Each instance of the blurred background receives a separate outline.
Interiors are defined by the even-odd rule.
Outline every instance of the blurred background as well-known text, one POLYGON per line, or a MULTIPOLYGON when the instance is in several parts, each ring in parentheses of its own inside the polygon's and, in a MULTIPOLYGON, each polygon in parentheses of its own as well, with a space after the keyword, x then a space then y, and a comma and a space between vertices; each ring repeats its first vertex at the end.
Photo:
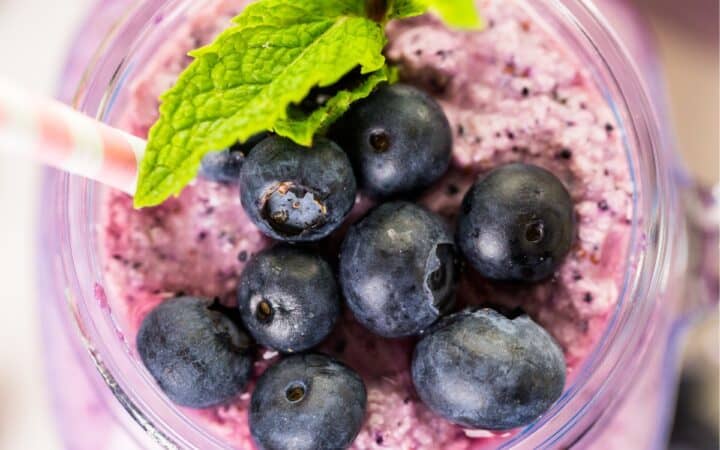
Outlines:
MULTIPOLYGON (((0 158, 0 205, 4 211, 0 236, 0 303, 3 307, 0 317, 0 449, 58 449, 59 445, 47 400, 44 381, 45 374, 39 338, 38 308, 43 308, 43 300, 36 297, 34 264, 35 248, 34 230, 39 182, 39 169, 23 161, 0 158)), ((650 23, 655 35, 667 83, 671 111, 680 150, 693 174, 709 185, 718 183, 720 171, 718 41, 718 0, 624 0, 636 3, 641 15, 650 23)), ((0 0, 0 74, 37 91, 53 95, 58 89, 57 82, 64 58, 78 25, 94 0, 0 0)), ((699 324, 687 339, 683 379, 678 397, 678 412, 673 433, 672 449, 718 449, 718 358, 718 318, 716 313, 699 324)))

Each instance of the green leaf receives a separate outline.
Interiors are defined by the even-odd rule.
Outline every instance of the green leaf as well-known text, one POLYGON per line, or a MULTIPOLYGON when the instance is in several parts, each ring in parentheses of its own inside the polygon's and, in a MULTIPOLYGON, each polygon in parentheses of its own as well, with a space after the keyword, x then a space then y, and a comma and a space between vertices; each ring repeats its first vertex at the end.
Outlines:
MULTIPOLYGON (((288 107, 303 100, 314 86, 326 87, 335 83, 354 68, 360 67, 361 74, 373 74, 386 65, 382 52, 386 39, 381 25, 365 18, 364 0, 264 0, 250 5, 233 21, 234 25, 225 31, 210 45, 190 53, 195 59, 181 75, 174 86, 161 97, 160 118, 150 131, 146 153, 140 165, 138 186, 134 201, 136 207, 153 206, 178 193, 196 175, 201 159, 206 153, 227 147, 263 131, 285 127, 302 136, 305 143, 312 126, 287 125, 288 107)), ((334 115, 334 111, 316 112, 306 119, 322 126, 334 115)), ((337 99, 337 107, 344 101, 337 99)))
POLYGON ((483 22, 477 10, 474 0, 431 0, 429 6, 431 11, 435 12, 450 26, 462 29, 480 29, 484 27, 483 22))
POLYGON ((310 146, 316 133, 324 131, 347 111, 352 103, 368 97, 379 84, 391 81, 391 68, 385 67, 382 69, 362 77, 354 88, 340 90, 330 98, 320 107, 310 112, 303 111, 299 108, 291 106, 288 112, 288 117, 279 121, 275 124, 274 131, 281 136, 287 137, 303 145, 310 146))
POLYGON ((474 0, 393 0, 390 6, 388 17, 391 19, 398 19, 412 17, 423 14, 429 10, 436 13, 449 25, 456 28, 465 29, 480 29, 485 26, 477 10, 474 0))
POLYGON ((388 19, 398 19, 414 17, 424 14, 428 12, 430 0, 391 0, 388 10, 388 19))

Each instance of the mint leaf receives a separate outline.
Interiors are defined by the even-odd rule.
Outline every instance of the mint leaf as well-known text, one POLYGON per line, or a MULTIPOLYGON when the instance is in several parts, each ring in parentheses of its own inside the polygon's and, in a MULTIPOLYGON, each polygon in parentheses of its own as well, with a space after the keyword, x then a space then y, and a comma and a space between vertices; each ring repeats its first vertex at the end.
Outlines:
POLYGON ((436 13, 450 26, 463 29, 479 29, 485 27, 476 7, 474 0, 392 0, 389 10, 388 18, 393 19, 407 18, 417 16, 423 14, 429 10, 436 13))
POLYGON ((390 81, 390 71, 387 67, 362 77, 356 87, 341 90, 327 100, 319 107, 309 113, 297 107, 291 107, 288 111, 288 117, 279 121, 275 124, 274 131, 281 136, 287 137, 303 145, 308 146, 312 144, 313 138, 318 132, 325 131, 327 127, 337 120, 348 110, 352 103, 368 97, 379 84, 390 81))
POLYGON ((398 19, 414 17, 424 14, 428 12, 430 0, 391 0, 388 10, 388 19, 398 19))
MULTIPOLYGON (((300 103, 315 86, 328 87, 358 66, 363 74, 375 73, 384 67, 385 61, 382 52, 386 39, 381 25, 366 18, 363 0, 265 0, 252 4, 233 20, 234 25, 225 31, 210 45, 190 53, 195 59, 181 75, 174 86, 161 97, 160 118, 150 131, 145 155, 140 166, 138 185, 134 201, 136 207, 153 206, 178 193, 196 175, 201 159, 206 153, 227 147, 237 141, 243 141, 260 132, 277 128, 291 136, 298 134, 306 144, 312 124, 304 128, 291 118, 286 122, 289 105, 300 103)), ((308 119, 322 127, 334 115, 334 111, 314 112, 308 119)), ((333 104, 340 107, 345 100, 337 99, 333 104)))
POLYGON ((431 0, 429 6, 430 10, 435 12, 450 26, 463 29, 477 29, 485 27, 477 10, 474 0, 431 0))

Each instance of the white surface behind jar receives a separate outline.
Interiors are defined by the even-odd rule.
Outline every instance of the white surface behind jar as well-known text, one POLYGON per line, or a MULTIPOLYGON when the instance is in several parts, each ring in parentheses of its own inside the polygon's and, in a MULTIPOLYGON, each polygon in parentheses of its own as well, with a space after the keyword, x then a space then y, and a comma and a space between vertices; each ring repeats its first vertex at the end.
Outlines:
MULTIPOLYGON (((39 329, 38 308, 42 307, 42 301, 37 300, 35 258, 36 250, 35 222, 39 184, 39 168, 21 159, 2 157, 0 161, 0 234, 0 324, 0 449, 55 450, 61 446, 49 406, 39 329)), ((64 58, 76 29, 93 0, 0 0, 0 75, 27 88, 50 95, 55 92, 64 58)))
MULTIPOLYGON (((38 189, 38 168, 25 161, 2 157, 0 161, 0 207, 4 212, 0 217, 0 371, 0 449, 59 449, 60 445, 48 405, 41 348, 37 309, 44 304, 36 299, 35 280, 35 214, 38 189)), ((662 55, 666 63, 672 98, 672 110, 679 126, 680 147, 692 160, 688 163, 707 182, 718 182, 718 104, 717 22, 714 29, 700 36, 677 28, 675 16, 653 17, 649 13, 658 31, 662 55)), ((83 15, 93 0, 0 0, 0 76, 8 78, 28 88, 47 94, 54 93, 67 48, 83 15)), ((685 9, 707 8, 714 0, 693 0, 683 4, 685 9)), ((640 0, 651 13, 661 10, 660 4, 668 1, 640 0)), ((713 22, 717 16, 717 2, 714 11, 706 11, 713 22)))

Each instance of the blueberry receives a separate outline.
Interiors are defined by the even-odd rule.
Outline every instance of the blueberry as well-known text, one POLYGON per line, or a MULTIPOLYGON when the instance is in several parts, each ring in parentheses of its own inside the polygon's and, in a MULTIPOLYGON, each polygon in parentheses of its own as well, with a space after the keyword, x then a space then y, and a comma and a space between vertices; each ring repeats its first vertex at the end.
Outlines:
POLYGON ((442 108, 428 95, 411 86, 400 84, 381 87, 368 98, 357 103, 338 121, 331 131, 331 135, 350 156, 360 183, 370 195, 380 198, 412 193, 429 186, 447 171, 451 157, 452 147, 452 131, 442 108))
POLYGON ((348 367, 323 355, 317 354, 306 354, 288 357, 266 371, 259 380, 251 398, 249 417, 251 433, 260 450, 308 450, 343 449, 351 445, 362 426, 366 407, 366 390, 362 379, 348 367))
POLYGON ((207 301, 192 297, 178 297, 166 301, 154 308, 144 319, 137 336, 137 349, 143 363, 165 393, 175 404, 193 408, 204 408, 223 404, 231 400, 244 389, 250 375, 253 362, 249 349, 251 344, 249 337, 234 324, 229 318, 207 301))
POLYGON ((491 309, 460 312, 442 319, 415 347, 412 364, 412 378, 417 391, 423 402, 439 415, 464 427, 498 430, 510 429, 527 425, 544 413, 562 394, 565 381, 565 363, 562 351, 547 332, 525 315, 510 320, 491 309))
POLYGON ((200 176, 207 180, 227 184, 237 184, 239 181, 240 172, 245 159, 251 149, 267 136, 266 132, 252 137, 244 143, 238 143, 225 150, 217 152, 212 152, 205 155, 201 163, 200 176))
POLYGON ((242 274, 238 290, 238 302, 241 316, 247 328, 257 342, 285 353, 290 353, 305 350, 319 344, 330 332, 337 319, 340 309, 339 291, 330 266, 319 256, 288 246, 276 246, 257 255, 249 262, 242 274))
POLYGON ((307 242, 321 240, 339 227, 354 205, 356 194, 356 183, 348 157, 335 143, 319 137, 312 148, 306 148, 280 137, 273 136, 266 139, 256 146, 246 160, 241 171, 240 182, 242 204, 250 218, 262 232, 272 238, 289 242, 307 242))
POLYGON ((575 236, 575 219, 572 199, 566 188, 553 174, 542 168, 525 164, 510 164, 498 168, 478 179, 464 198, 458 221, 458 243, 471 265, 487 278, 498 280, 536 282, 551 276, 556 270, 570 250, 575 236))
POLYGON ((431 325, 452 306, 458 276, 453 239, 440 218, 416 205, 404 202, 395 202, 382 205, 373 211, 363 220, 351 228, 342 246, 340 260, 340 280, 347 303, 359 322, 376 334, 386 337, 400 337, 418 334, 431 325))

